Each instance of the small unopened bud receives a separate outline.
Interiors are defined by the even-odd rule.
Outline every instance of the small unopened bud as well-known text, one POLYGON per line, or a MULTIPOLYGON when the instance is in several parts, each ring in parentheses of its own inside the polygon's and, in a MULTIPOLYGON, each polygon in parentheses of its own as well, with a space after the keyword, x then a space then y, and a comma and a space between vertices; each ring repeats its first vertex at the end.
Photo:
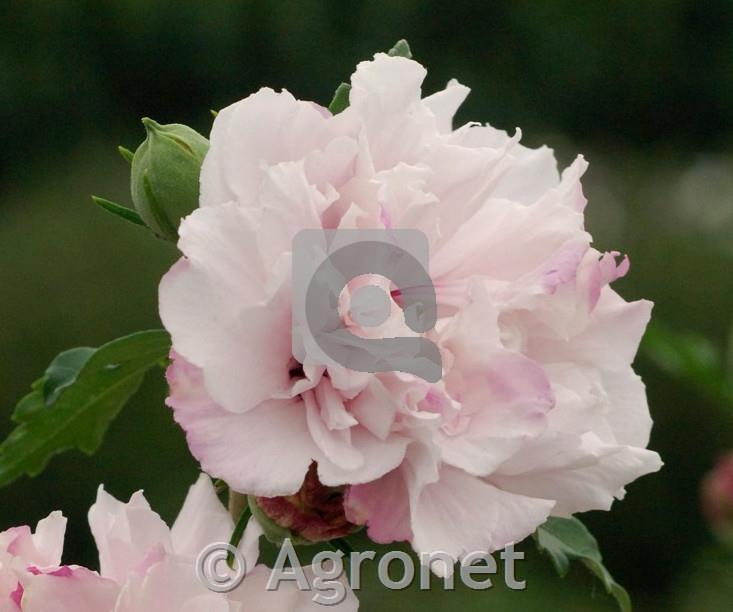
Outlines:
POLYGON ((175 241, 180 220, 198 207, 199 189, 199 180, 201 165, 209 147, 208 140, 191 128, 180 124, 161 125, 149 118, 143 118, 147 135, 145 140, 138 148, 132 160, 131 183, 132 200, 137 211, 147 226, 159 237, 175 241))
POLYGON ((721 540, 733 544, 733 452, 729 452, 720 459, 714 468, 704 479, 702 483, 702 509, 711 527, 721 540))
POLYGON ((299 491, 293 495, 268 498, 264 497, 250 497, 250 507, 254 516, 262 526, 266 536, 273 543, 280 545, 285 538, 290 538, 294 544, 306 544, 326 541, 347 536, 360 528, 346 520, 343 503, 343 487, 328 487, 319 482, 315 462, 310 468, 299 491))

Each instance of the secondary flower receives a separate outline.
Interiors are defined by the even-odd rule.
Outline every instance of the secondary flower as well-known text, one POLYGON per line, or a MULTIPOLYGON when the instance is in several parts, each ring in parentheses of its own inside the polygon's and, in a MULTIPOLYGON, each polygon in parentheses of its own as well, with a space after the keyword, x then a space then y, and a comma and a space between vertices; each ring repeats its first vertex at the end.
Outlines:
POLYGON ((701 492, 702 510, 711 527, 721 539, 727 542, 733 542, 733 453, 729 452, 720 458, 713 469, 702 481, 701 492))
MULTIPOLYGON (((209 478, 203 475, 191 489, 173 527, 169 528, 151 508, 140 491, 134 494, 128 503, 119 502, 100 487, 97 500, 89 511, 89 522, 99 551, 100 573, 75 565, 60 565, 66 520, 57 512, 40 522, 34 534, 26 527, 13 528, 0 534, 0 612, 197 612, 201 610, 219 612, 320 610, 320 606, 312 601, 313 592, 300 591, 291 583, 285 583, 276 591, 265 590, 269 572, 265 566, 256 566, 261 528, 252 520, 246 529, 240 548, 249 570, 243 582, 229 594, 212 592, 200 580, 195 570, 198 556, 209 545, 228 541, 234 527, 231 517, 219 501, 209 478)), ((356 610, 359 604, 349 590, 347 599, 335 609, 356 610)))
MULTIPOLYGON (((453 80, 445 89, 423 99, 421 89, 426 70, 415 61, 381 54, 359 65, 352 77, 349 108, 335 116, 320 106, 265 88, 219 112, 201 174, 200 207, 182 221, 178 245, 183 255, 160 283, 160 315, 174 342, 168 401, 203 469, 241 492, 263 497, 291 496, 299 490, 313 461, 323 486, 344 487, 346 519, 366 526, 375 541, 409 540, 417 551, 442 551, 458 557, 473 549, 495 550, 529 535, 549 516, 607 508, 629 482, 660 467, 658 454, 646 450, 651 424, 643 384, 630 367, 652 308, 648 301, 626 303, 608 284, 628 271, 628 260, 594 250, 583 223, 584 200, 580 180, 587 163, 580 157, 560 175, 550 148, 526 149, 515 136, 473 122, 453 130, 453 116, 469 89, 453 80), (298 364, 291 352, 291 244, 298 230, 315 229, 419 229, 430 242, 430 274, 437 296, 439 321, 428 337, 440 346, 444 373, 435 385, 405 373, 362 373, 334 365, 298 364)), ((344 323, 356 333, 376 338, 409 335, 400 306, 400 291, 391 291, 391 317, 377 328, 360 328, 348 315, 349 294, 366 283, 390 288, 386 278, 358 277, 344 290, 344 323)))
MULTIPOLYGON (((46 518, 38 522, 34 533, 29 526, 12 527, 0 533, 0 612, 15 612, 21 609, 21 604, 24 594, 24 582, 33 575, 58 572, 63 548, 63 539, 67 521, 60 512, 53 512, 46 518)), ((77 575, 81 581, 85 569, 73 566, 65 570, 77 575)))

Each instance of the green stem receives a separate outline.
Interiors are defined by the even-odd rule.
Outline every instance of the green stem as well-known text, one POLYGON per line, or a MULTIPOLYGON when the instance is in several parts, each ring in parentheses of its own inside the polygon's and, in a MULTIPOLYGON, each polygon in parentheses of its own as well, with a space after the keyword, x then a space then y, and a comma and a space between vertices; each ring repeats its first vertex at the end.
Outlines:
POLYGON ((242 513, 248 506, 247 496, 230 489, 229 491, 228 510, 233 520, 235 521, 240 517, 242 513))
POLYGON ((350 554, 354 551, 353 547, 348 543, 346 539, 342 538, 338 538, 331 540, 329 540, 329 544, 337 551, 341 551, 348 558, 350 554))
MULTIPOLYGON (((229 544, 235 548, 239 546, 247 524, 251 515, 251 511, 248 505, 242 512, 235 526, 230 539, 229 544)), ((230 552, 227 557, 227 562, 230 568, 232 568, 234 563, 234 554, 230 552)))

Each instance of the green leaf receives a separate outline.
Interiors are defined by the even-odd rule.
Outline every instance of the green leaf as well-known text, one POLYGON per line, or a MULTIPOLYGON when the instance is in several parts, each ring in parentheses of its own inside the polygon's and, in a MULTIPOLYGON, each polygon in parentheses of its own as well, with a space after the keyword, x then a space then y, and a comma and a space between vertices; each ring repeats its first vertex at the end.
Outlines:
POLYGON ((328 107, 329 111, 334 115, 338 114, 344 110, 349 106, 349 94, 351 89, 351 85, 346 83, 341 83, 335 91, 333 98, 328 107))
POLYGON ((727 379, 723 358, 715 344, 703 336, 688 332, 676 332, 657 322, 650 325, 647 330, 642 345, 642 352, 662 370, 671 376, 697 388, 700 392, 714 401, 733 402, 733 390, 727 379))
POLYGON ((33 383, 31 392, 19 401, 12 418, 18 425, 0 446, 0 486, 5 486, 24 474, 34 476, 40 473, 55 454, 75 448, 89 454, 97 450, 111 421, 140 386, 145 374, 150 368, 163 362, 170 349, 170 338, 165 331, 154 330, 136 333, 110 342, 97 349, 80 348, 64 352, 53 361, 42 378, 33 383))
POLYGON ((118 150, 119 154, 123 157, 124 160, 131 164, 134 156, 134 153, 128 149, 120 145, 119 147, 118 145, 118 150))
POLYGON ((389 50, 388 55, 395 57, 402 57, 412 59, 412 53, 410 47, 408 43, 405 39, 401 39, 389 50))
POLYGON ((140 226, 145 226, 145 224, 138 213, 134 210, 115 203, 100 197, 95 196, 91 196, 93 201, 98 205, 109 212, 124 219, 125 220, 140 226))
POLYGON ((619 607, 622 612, 631 612, 632 607, 628 593, 613 578, 603 564, 597 541, 583 524, 577 518, 557 518, 551 517, 546 523, 539 527, 534 536, 539 550, 548 554, 557 572, 563 577, 567 574, 571 561, 579 561, 602 582, 607 592, 614 597, 619 607))
POLYGON ((88 347, 81 347, 68 350, 61 353, 54 359, 45 372, 45 379, 43 390, 44 398, 46 405, 51 405, 56 401, 63 390, 75 382, 81 369, 95 351, 96 349, 88 347))

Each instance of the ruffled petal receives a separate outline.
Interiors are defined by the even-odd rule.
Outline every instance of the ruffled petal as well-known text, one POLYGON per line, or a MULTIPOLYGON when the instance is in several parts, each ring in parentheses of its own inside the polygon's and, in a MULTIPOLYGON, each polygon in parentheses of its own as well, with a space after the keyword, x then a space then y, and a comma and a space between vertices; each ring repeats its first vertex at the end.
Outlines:
MULTIPOLYGON (((66 566, 54 571, 27 576, 23 581, 22 611, 27 612, 105 612, 114 612, 119 586, 114 581, 101 577, 96 573, 82 567, 66 566)), ((144 612, 142 609, 135 612, 144 612)))
POLYGON ((304 403, 299 400, 273 400, 262 403, 245 414, 235 414, 221 408, 207 395, 202 383, 202 372, 181 358, 176 358, 168 370, 167 376, 171 390, 167 403, 174 411, 174 417, 185 431, 191 452, 200 462, 203 470, 214 477, 223 479, 236 491, 268 497, 293 494, 299 489, 310 463, 320 453, 309 434, 304 403))
POLYGON ((312 103, 297 101, 288 91, 276 92, 268 88, 263 88, 254 94, 221 110, 214 121, 210 138, 210 149, 202 165, 200 203, 201 207, 216 206, 228 201, 234 201, 244 207, 257 207, 264 167, 278 163, 302 159, 313 150, 324 149, 332 139, 339 135, 337 126, 312 103))
POLYGON ((639 448, 604 444, 592 434, 576 437, 559 434, 528 444, 521 453, 508 461, 489 479, 495 485, 514 493, 557 500, 553 515, 568 516, 574 513, 592 510, 609 510, 614 499, 624 497, 623 487, 641 476, 660 470, 662 463, 657 453, 639 448))
POLYGON ((412 525, 414 536, 412 542, 416 551, 430 553, 438 551, 444 552, 457 559, 470 552, 477 550, 492 552, 512 543, 521 541, 536 530, 548 517, 554 505, 553 501, 514 494, 500 489, 482 480, 450 466, 441 468, 438 480, 412 492, 412 525))
POLYGON ((172 546, 169 528, 156 512, 152 510, 141 492, 135 492, 127 503, 120 502, 109 494, 100 485, 95 504, 90 508, 88 517, 91 530, 99 552, 101 576, 109 578, 122 585, 131 573, 144 571, 156 549, 170 551, 172 546))
POLYGON ((171 529, 171 536, 173 548, 176 554, 196 558, 207 545, 218 542, 228 542, 234 528, 234 523, 229 513, 220 501, 209 476, 201 474, 195 484, 191 486, 184 503, 171 529))

